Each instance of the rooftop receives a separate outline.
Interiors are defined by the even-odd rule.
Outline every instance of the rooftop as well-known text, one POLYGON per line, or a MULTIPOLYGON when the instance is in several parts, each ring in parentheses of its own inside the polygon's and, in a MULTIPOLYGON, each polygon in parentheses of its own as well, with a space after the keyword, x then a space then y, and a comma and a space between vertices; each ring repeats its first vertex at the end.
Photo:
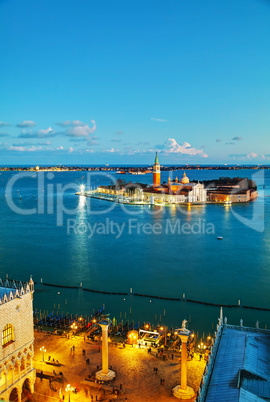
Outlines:
POLYGON ((26 282, 22 283, 21 281, 8 280, 7 278, 4 282, 0 277, 0 305, 4 304, 9 301, 13 300, 14 298, 19 297, 25 294, 30 292, 30 288, 29 284, 31 285, 34 284, 31 277, 29 282, 30 283, 26 282))
POLYGON ((270 332, 257 329, 248 329, 241 327, 228 327, 224 326, 212 373, 205 398, 205 402, 220 402, 231 401, 250 402, 270 400, 270 332))

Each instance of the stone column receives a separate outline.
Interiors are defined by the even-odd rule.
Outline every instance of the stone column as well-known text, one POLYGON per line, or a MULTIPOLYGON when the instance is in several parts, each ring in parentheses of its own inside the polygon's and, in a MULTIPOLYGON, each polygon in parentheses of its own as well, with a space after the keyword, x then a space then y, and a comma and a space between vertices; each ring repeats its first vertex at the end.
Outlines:
POLYGON ((115 372, 111 370, 109 370, 108 363, 108 328, 111 322, 110 320, 105 320, 99 323, 102 329, 102 370, 98 371, 96 374, 96 379, 103 381, 111 381, 115 376, 115 372))
POLYGON ((102 373, 105 375, 109 374, 108 373, 108 326, 106 325, 102 325, 101 323, 102 331, 102 373))
POLYGON ((189 337, 191 333, 185 326, 187 321, 185 319, 182 323, 182 329, 181 327, 178 331, 177 329, 178 336, 180 337, 182 343, 181 352, 181 384, 174 387, 172 391, 174 396, 181 400, 183 400, 192 399, 195 395, 195 393, 193 389, 187 385, 187 344, 189 337))
POLYGON ((180 336, 182 344, 181 355, 181 388, 182 390, 186 390, 187 388, 187 346, 188 336, 180 336))

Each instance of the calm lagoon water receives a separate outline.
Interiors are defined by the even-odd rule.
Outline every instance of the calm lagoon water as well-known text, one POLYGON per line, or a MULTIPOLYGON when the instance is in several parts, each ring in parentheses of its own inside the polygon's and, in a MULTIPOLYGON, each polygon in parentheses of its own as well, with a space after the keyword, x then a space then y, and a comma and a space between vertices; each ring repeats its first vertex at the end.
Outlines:
MULTIPOLYGON (((209 205, 178 209, 163 206, 160 211, 154 214, 145 206, 127 206, 125 212, 120 205, 89 198, 91 213, 87 213, 85 198, 76 196, 74 189, 70 188, 63 192, 60 187, 74 182, 76 186, 86 183, 86 172, 56 172, 53 179, 45 173, 45 181, 38 199, 37 175, 33 173, 28 177, 17 180, 13 188, 13 199, 16 206, 24 210, 40 207, 42 199, 45 203, 45 213, 27 215, 13 212, 7 202, 6 191, 7 182, 18 173, 2 172, 0 176, 0 277, 5 278, 7 273, 10 279, 28 280, 31 273, 37 283, 33 307, 39 310, 67 312, 90 315, 104 303, 106 311, 118 320, 122 318, 137 321, 161 322, 167 325, 179 326, 185 317, 190 321, 189 327, 195 330, 209 332, 216 324, 220 309, 181 301, 171 301, 143 298, 132 295, 122 296, 97 294, 78 290, 52 288, 40 285, 40 281, 71 286, 79 286, 81 281, 86 288, 116 292, 129 292, 130 288, 137 293, 179 298, 185 293, 187 298, 214 303, 236 304, 240 298, 242 305, 270 308, 270 227, 269 216, 270 192, 270 171, 258 172, 253 170, 225 171, 187 171, 190 179, 202 180, 228 176, 254 177, 259 185, 259 198, 250 204, 227 207, 220 205, 209 205), (101 227, 101 223, 108 226, 108 221, 124 227, 123 233, 119 238, 110 231, 104 234, 95 232, 91 237, 89 229, 83 230, 89 225, 93 228, 101 227), (132 226, 160 223, 163 233, 157 234, 129 228, 129 219, 133 219, 132 226), (167 225, 171 227, 178 223, 182 229, 185 222, 194 228, 195 233, 165 233, 167 225), (75 210, 71 215, 63 214, 63 226, 57 226, 60 206, 59 197, 63 197, 65 208, 75 210), (47 210, 48 203, 55 211, 49 214, 47 210), (200 231, 200 227, 211 228, 210 232, 200 231), (217 236, 224 236, 223 241, 217 241, 217 236)), ((260 320, 260 325, 270 327, 270 312, 256 311, 241 308, 225 309, 224 313, 230 323, 238 323, 242 317, 245 325, 255 325, 256 320, 260 320)), ((100 176, 96 173, 90 173, 92 186, 111 182, 110 177, 100 176)), ((152 175, 136 176, 124 175, 125 180, 151 182, 152 175)), ((183 171, 173 172, 173 176, 182 177, 183 171)), ((163 172, 161 180, 167 180, 168 174, 163 172)))

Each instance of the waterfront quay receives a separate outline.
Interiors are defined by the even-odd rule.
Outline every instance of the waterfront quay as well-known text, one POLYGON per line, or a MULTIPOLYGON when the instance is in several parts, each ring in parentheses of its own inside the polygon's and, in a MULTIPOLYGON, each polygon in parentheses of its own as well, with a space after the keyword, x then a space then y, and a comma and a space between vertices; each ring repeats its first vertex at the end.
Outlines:
MULTIPOLYGON (((125 343, 125 348, 122 342, 115 342, 109 341, 109 366, 117 373, 114 381, 108 384, 98 384, 95 380, 95 373, 101 368, 102 358, 102 342, 98 340, 89 340, 83 331, 76 335, 71 329, 69 333, 59 335, 48 332, 35 330, 35 351, 34 366, 37 372, 37 379, 35 385, 34 401, 54 401, 69 400, 76 402, 109 400, 148 402, 157 401, 165 402, 171 400, 172 390, 180 381, 180 353, 169 350, 160 353, 153 347, 149 353, 149 346, 130 344, 125 343)), ((195 353, 193 359, 188 361, 188 384, 192 386, 194 390, 198 391, 205 366, 205 361, 199 358, 199 354, 195 353)))

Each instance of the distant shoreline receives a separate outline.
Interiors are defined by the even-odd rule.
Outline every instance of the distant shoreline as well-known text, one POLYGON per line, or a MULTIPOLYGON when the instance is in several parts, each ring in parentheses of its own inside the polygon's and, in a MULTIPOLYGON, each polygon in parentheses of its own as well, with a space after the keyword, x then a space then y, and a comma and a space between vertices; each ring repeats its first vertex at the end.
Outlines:
MULTIPOLYGON (((119 175, 132 174, 152 174, 152 169, 147 165, 129 165, 107 166, 95 165, 97 166, 75 166, 69 165, 61 166, 57 165, 51 166, 45 165, 40 167, 22 166, 0 166, 0 172, 7 171, 16 171, 45 172, 51 171, 55 172, 72 171, 108 171, 119 172, 119 175)), ((266 170, 270 169, 270 165, 225 165, 227 166, 221 165, 165 165, 161 167, 161 171, 193 170, 226 170, 230 171, 251 169, 249 170, 266 170)))

